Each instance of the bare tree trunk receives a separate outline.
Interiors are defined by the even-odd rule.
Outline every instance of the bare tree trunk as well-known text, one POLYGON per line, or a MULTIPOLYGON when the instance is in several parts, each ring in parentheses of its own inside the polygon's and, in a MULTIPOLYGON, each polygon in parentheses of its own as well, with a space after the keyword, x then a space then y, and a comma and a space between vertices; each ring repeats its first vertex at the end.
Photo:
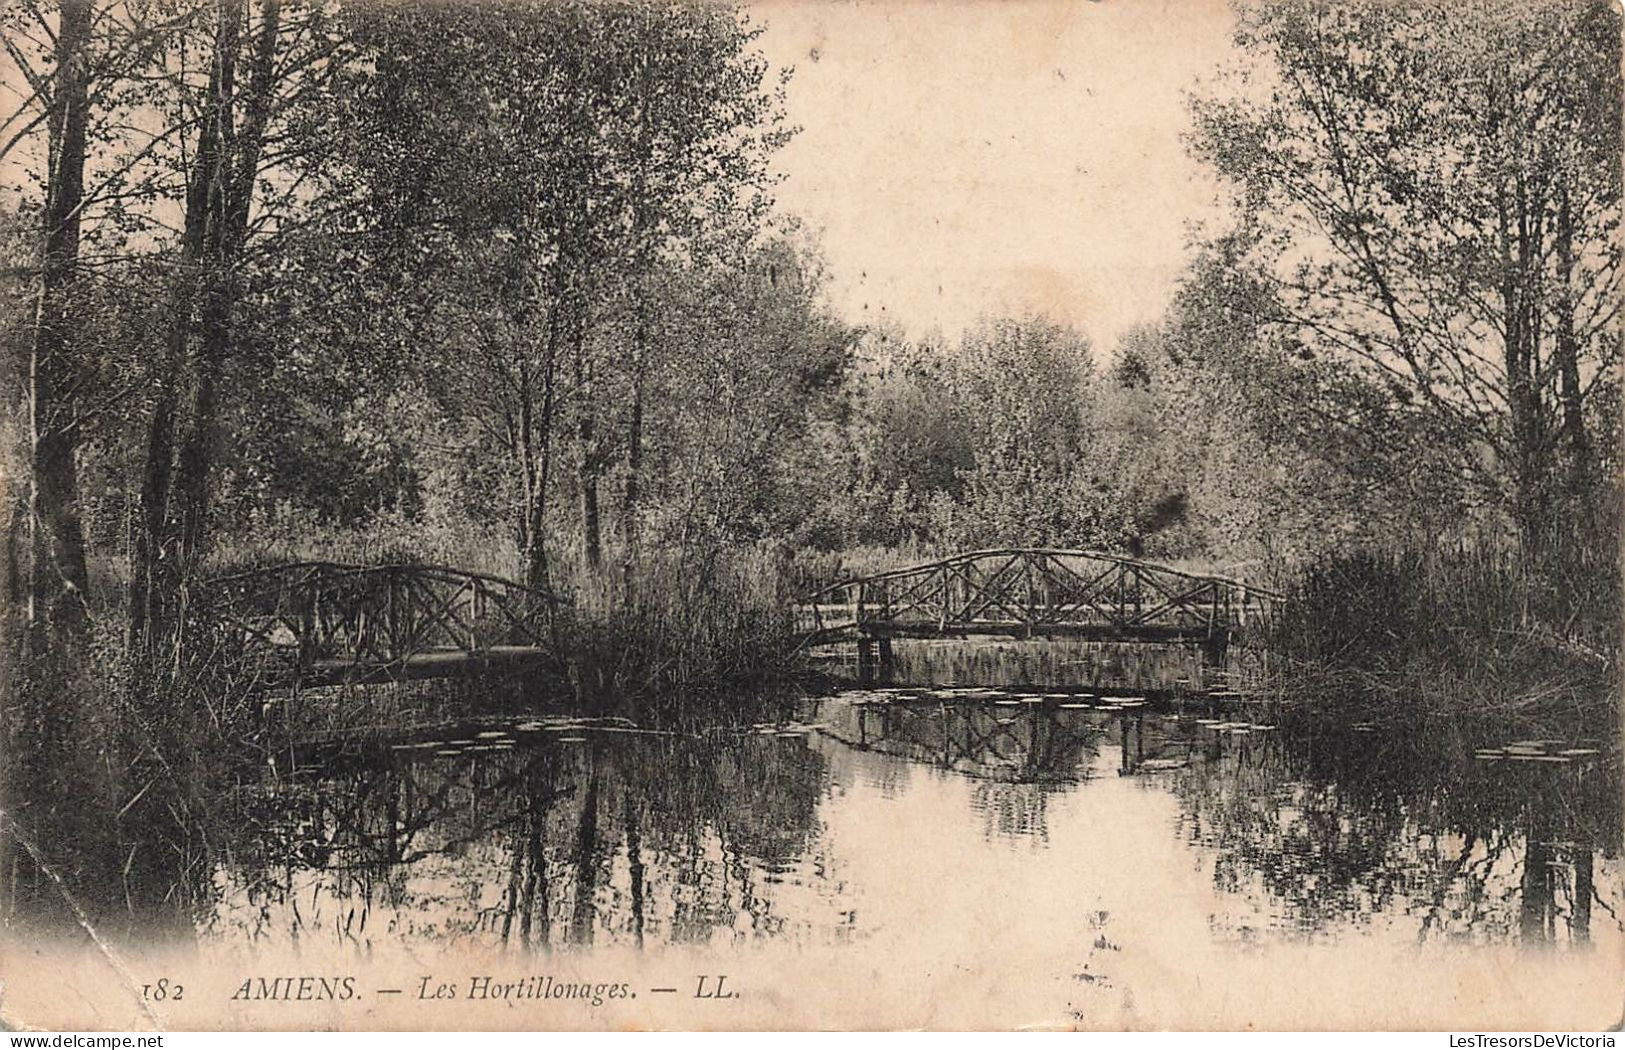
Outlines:
POLYGON ((0 604, 0 626, 4 626, 0 642, 6 648, 0 654, 0 694, 6 693, 8 677, 13 671, 13 658, 17 655, 16 642, 22 632, 21 612, 25 609, 30 586, 25 570, 26 560, 21 546, 29 533, 28 520, 28 498, 21 493, 11 491, 9 487, 0 496, 4 500, 5 524, 5 547, 3 573, 0 577, 0 604))
POLYGON ((573 320, 573 347, 577 393, 580 400, 580 414, 578 422, 579 472, 584 550, 587 566, 596 573, 602 562, 602 548, 598 485, 600 457, 596 446, 596 407, 591 389, 591 370, 585 359, 585 335, 587 324, 585 295, 577 297, 573 320))
POLYGON ((638 523, 638 509, 643 440, 644 390, 646 382, 647 325, 642 316, 643 310, 640 293, 639 318, 635 331, 631 416, 629 424, 627 469, 623 513, 623 530, 625 541, 623 568, 626 583, 630 585, 639 546, 638 523))
POLYGON ((1568 185, 1565 180, 1560 187, 1557 226, 1555 237, 1559 280, 1556 342, 1562 411, 1562 428, 1569 457, 1568 472, 1571 497, 1582 494, 1590 471, 1590 455, 1583 410, 1582 389, 1579 366, 1579 346, 1575 331, 1573 281, 1575 263, 1573 247, 1573 219, 1568 185))
POLYGON ((88 623, 86 555, 78 487, 74 403, 78 372, 69 335, 71 290, 77 278, 88 120, 88 42, 92 16, 90 0, 62 0, 56 48, 55 82, 49 117, 50 149, 42 275, 30 364, 31 469, 32 481, 29 528, 31 554, 28 616, 30 653, 36 660, 50 655, 67 661, 82 643, 88 623))
POLYGON ((1534 289, 1530 285, 1530 244, 1521 186, 1518 191, 1518 214, 1510 214, 1507 188, 1502 186, 1498 195, 1499 227, 1501 246, 1501 302, 1504 330, 1503 361, 1510 418, 1513 513, 1522 542, 1532 552, 1540 548, 1547 521, 1547 479, 1543 468, 1545 427, 1541 418, 1540 393, 1533 376, 1538 357, 1537 331, 1532 323, 1534 289))
POLYGON ((190 568, 205 550, 208 507, 208 487, 215 440, 214 428, 218 410, 218 386, 231 341, 246 241, 247 225, 272 98, 277 40, 280 27, 280 0, 262 0, 260 31, 251 60, 248 89, 244 98, 244 122, 240 133, 233 127, 235 56, 238 47, 237 26, 242 14, 241 0, 222 0, 222 90, 226 106, 221 124, 225 163, 219 167, 212 192, 217 201, 210 208, 211 220, 219 224, 204 297, 198 379, 187 441, 181 451, 177 482, 183 566, 190 568))
POLYGON ((531 549, 531 508, 533 504, 537 470, 533 455, 532 422, 533 402, 529 359, 521 355, 518 371, 518 421, 512 447, 519 465, 520 481, 519 503, 516 516, 516 533, 521 557, 528 565, 531 549))
POLYGON ((636 322, 634 328, 632 374, 632 401, 628 435, 627 471, 622 516, 625 549, 623 555, 623 583, 630 590, 639 547, 639 508, 649 336, 648 282, 651 259, 649 240, 648 171, 654 141, 650 105, 652 89, 648 65, 646 60, 639 75, 639 143, 633 191, 633 237, 636 322))
POLYGON ((262 0, 260 28, 251 60, 248 89, 239 94, 236 78, 243 9, 242 0, 220 0, 214 60, 187 197, 181 261, 176 278, 173 319, 160 394, 149 427, 141 500, 142 514, 133 549, 130 620, 131 647, 152 650, 175 624, 178 586, 206 545, 207 497, 220 376, 230 343, 239 272, 245 248, 247 223, 274 92, 276 46, 281 25, 279 0, 262 0), (245 119, 240 135, 235 125, 238 100, 245 102, 245 119), (189 411, 181 412, 182 388, 191 383, 189 411), (199 350, 188 368, 194 330, 199 338, 199 350), (193 310, 201 300, 202 318, 195 325, 193 310))
POLYGON ((24 629, 12 654, 19 657, 16 680, 6 682, 4 790, 8 803, 6 835, 14 848, 30 832, 33 844, 5 854, 7 913, 19 906, 51 922, 65 917, 42 881, 44 858, 72 866, 82 877, 75 888, 98 887, 98 849, 107 838, 83 816, 83 800, 75 797, 87 756, 96 747, 81 716, 92 700, 82 678, 89 623, 85 544, 78 492, 76 406, 80 370, 72 330, 88 132, 89 45, 92 23, 91 0, 61 0, 47 113, 48 151, 41 273, 32 338, 27 351, 30 481, 23 531, 28 554, 19 579, 7 580, 27 593, 24 629))
POLYGON ((214 60, 198 132, 198 143, 187 189, 181 251, 171 304, 171 326, 165 359, 160 371, 162 385, 149 425, 141 497, 141 518, 133 546, 130 609, 131 650, 153 652, 171 627, 178 584, 176 539, 172 525, 172 499, 176 482, 176 452, 182 428, 181 397, 188 380, 195 308, 200 287, 210 280, 205 260, 212 239, 211 206, 219 202, 215 190, 222 183, 228 142, 222 126, 231 119, 227 110, 232 73, 228 68, 227 35, 235 42, 236 23, 223 7, 217 33, 214 60))
MULTIPOLYGON (((525 582, 529 587, 545 590, 550 588, 549 571, 545 535, 547 491, 550 478, 552 436, 556 404, 555 389, 557 353, 561 334, 560 296, 554 294, 544 345, 544 358, 542 364, 542 401, 534 423, 535 439, 538 447, 535 453, 535 481, 529 505, 526 509, 529 548, 525 553, 525 582)), ((562 283, 556 280, 555 287, 562 283)))

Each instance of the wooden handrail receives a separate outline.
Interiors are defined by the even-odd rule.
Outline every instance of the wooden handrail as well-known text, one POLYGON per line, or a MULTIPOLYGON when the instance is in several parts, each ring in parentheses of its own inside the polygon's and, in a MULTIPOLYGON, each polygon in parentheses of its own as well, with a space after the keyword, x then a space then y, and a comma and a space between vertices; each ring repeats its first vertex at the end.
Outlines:
POLYGON ((534 587, 496 575, 432 563, 397 563, 363 564, 313 560, 277 563, 207 578, 200 583, 203 588, 211 588, 245 580, 271 577, 296 571, 312 569, 325 570, 340 576, 398 571, 407 571, 428 574, 442 574, 463 579, 476 579, 518 591, 531 593, 558 600, 560 595, 550 588, 534 587))
POLYGON ((811 603, 824 596, 858 584, 901 578, 961 565, 983 559, 1033 556, 1078 558, 1111 563, 1124 567, 1135 567, 1199 582, 1213 582, 1271 600, 1284 601, 1286 595, 1248 582, 1222 575, 1194 573, 1158 563, 1093 550, 1049 548, 991 548, 963 553, 911 566, 853 578, 826 586, 808 596, 804 601, 811 603))

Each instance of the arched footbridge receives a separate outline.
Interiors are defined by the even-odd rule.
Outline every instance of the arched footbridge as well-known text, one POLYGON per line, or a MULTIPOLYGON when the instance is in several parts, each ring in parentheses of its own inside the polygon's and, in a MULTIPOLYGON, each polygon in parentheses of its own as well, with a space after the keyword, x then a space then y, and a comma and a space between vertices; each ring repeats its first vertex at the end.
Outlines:
POLYGON ((803 647, 849 641, 999 636, 1039 639, 1071 638, 1097 641, 1226 644, 1240 632, 1266 626, 1282 595, 1230 577, 1187 572, 1163 565, 1096 551, 1037 548, 977 550, 919 565, 843 581, 816 592, 797 607, 798 638, 803 647))
POLYGON ((217 643, 268 685, 328 685, 452 677, 539 666, 553 654, 552 624, 556 602, 551 594, 491 575, 440 566, 416 564, 360 565, 310 561, 271 565, 216 577, 201 584, 195 594, 192 619, 210 633, 217 643))

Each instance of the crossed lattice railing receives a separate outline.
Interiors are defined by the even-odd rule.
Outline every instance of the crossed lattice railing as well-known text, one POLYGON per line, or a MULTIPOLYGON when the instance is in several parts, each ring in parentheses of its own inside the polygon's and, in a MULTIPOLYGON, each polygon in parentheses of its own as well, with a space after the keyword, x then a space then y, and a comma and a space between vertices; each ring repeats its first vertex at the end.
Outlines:
POLYGON ((346 667, 384 671, 408 666, 413 658, 436 653, 476 654, 512 648, 544 650, 550 646, 553 600, 549 594, 502 578, 441 566, 409 564, 366 566, 301 561, 250 570, 210 579, 197 588, 191 619, 224 634, 225 641, 251 659, 258 657, 284 675, 322 669, 331 674, 346 667))
POLYGON ((808 645, 861 635, 928 636, 975 632, 1137 638, 1210 636, 1244 627, 1266 625, 1280 594, 1226 577, 1194 574, 1148 562, 1092 551, 1044 549, 1002 549, 971 552, 926 564, 837 583, 818 592, 797 607, 799 634, 808 645))

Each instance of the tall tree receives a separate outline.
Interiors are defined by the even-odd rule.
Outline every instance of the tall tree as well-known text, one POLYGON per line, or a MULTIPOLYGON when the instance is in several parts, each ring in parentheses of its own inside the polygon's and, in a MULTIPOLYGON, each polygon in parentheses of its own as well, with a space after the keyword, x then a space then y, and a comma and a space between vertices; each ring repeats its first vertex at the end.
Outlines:
POLYGON ((1598 482, 1590 429, 1612 410, 1620 323, 1619 14, 1602 0, 1420 2, 1398 5, 1320 0, 1264 0, 1239 7, 1237 41, 1251 61, 1221 90, 1195 102, 1194 148, 1234 185, 1254 264, 1271 279, 1273 308, 1263 317, 1282 353, 1333 364, 1327 378, 1381 394, 1381 412, 1407 424, 1382 428, 1356 406, 1345 407, 1336 438, 1392 453, 1395 436, 1425 434, 1425 443, 1451 450, 1450 471, 1508 514, 1526 540, 1536 542, 1556 508, 1598 482))
POLYGON ((89 56, 92 10, 90 0, 61 0, 55 38, 55 57, 47 103, 49 145, 45 205, 41 212, 43 246, 37 310, 30 366, 31 461, 29 643, 35 659, 71 652, 82 643, 87 621, 88 577, 79 497, 75 398, 79 388, 71 300, 78 270, 89 114, 89 56))
POLYGON ((275 221, 288 222, 286 210, 260 208, 259 219, 252 218, 270 168, 295 168, 277 200, 285 207, 309 173, 302 170, 298 136, 287 131, 288 116, 337 61, 320 5, 304 8, 292 27, 285 21, 280 0, 261 0, 252 7, 241 0, 216 0, 206 51, 211 56, 205 77, 197 80, 182 70, 172 76, 178 111, 192 114, 196 147, 180 158, 182 222, 171 279, 169 328, 148 425, 140 494, 140 525, 134 536, 129 631, 138 649, 161 642, 174 619, 179 585, 205 554, 222 382, 237 335, 238 304, 251 263, 250 235, 275 221), (274 137, 284 148, 274 156, 267 156, 266 144, 274 137))
POLYGON ((965 404, 978 407, 964 416, 971 438, 974 461, 966 475, 962 542, 1023 544, 1060 543, 1076 546, 1114 543, 1118 530, 1096 471, 1088 399, 1094 376, 1088 341, 1078 333, 1040 317, 987 319, 966 333, 955 362, 955 394, 965 404))
POLYGON ((656 331, 646 285, 658 266, 690 262, 731 238, 748 238, 762 219, 766 156, 782 139, 774 95, 763 88, 765 62, 751 45, 756 33, 732 7, 716 4, 560 3, 522 12, 498 4, 410 5, 352 11, 352 23, 370 61, 352 65, 333 131, 345 139, 357 232, 375 239, 371 267, 379 278, 412 273, 425 290, 412 327, 425 333, 444 331, 452 318, 470 313, 463 279, 439 280, 499 256, 507 292, 482 304, 481 352, 457 364, 426 354, 405 363, 425 378, 454 368, 465 382, 439 389, 482 392, 447 409, 473 417, 509 463, 524 573, 534 584, 547 582, 556 496, 578 496, 580 550, 596 564, 604 542, 599 485, 623 449, 628 480, 622 523, 635 522, 643 458, 647 393, 656 331), (630 410, 623 419, 614 408, 624 390, 630 410))

